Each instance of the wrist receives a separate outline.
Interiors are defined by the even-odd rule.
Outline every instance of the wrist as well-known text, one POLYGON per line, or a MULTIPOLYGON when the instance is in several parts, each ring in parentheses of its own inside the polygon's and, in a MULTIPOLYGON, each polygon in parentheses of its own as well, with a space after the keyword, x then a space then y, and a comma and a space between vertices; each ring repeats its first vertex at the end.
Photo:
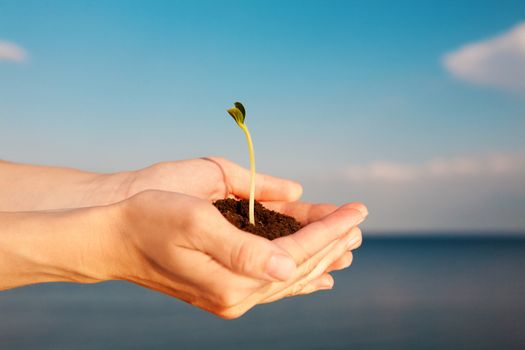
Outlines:
POLYGON ((68 168, 56 167, 36 166, 4 162, 0 162, 0 211, 13 212, 85 207, 114 203, 124 199, 128 195, 127 191, 133 182, 135 172, 122 172, 111 174, 102 174, 83 171, 68 168))
POLYGON ((132 188, 135 182, 137 171, 127 171, 125 172, 121 172, 106 174, 97 174, 88 180, 79 184, 79 191, 77 191, 83 195, 78 199, 80 201, 76 207, 86 207, 108 205, 122 201, 128 198, 132 193, 132 188))
POLYGON ((1 213, 0 228, 0 289, 7 289, 30 284, 48 282, 68 282, 91 283, 99 282, 113 278, 115 274, 112 256, 113 237, 118 226, 115 207, 110 206, 49 212, 1 213))

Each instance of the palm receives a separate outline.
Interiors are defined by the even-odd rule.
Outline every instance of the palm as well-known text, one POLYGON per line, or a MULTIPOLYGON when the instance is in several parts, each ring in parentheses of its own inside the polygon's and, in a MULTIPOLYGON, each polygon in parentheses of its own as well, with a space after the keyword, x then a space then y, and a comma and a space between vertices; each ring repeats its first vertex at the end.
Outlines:
MULTIPOLYGON (((349 247, 346 242, 350 236, 360 237, 360 231, 354 227, 362 220, 362 205, 349 203, 321 220, 318 216, 326 213, 332 206, 285 202, 272 202, 273 207, 294 215, 306 223, 310 223, 292 236, 282 237, 271 243, 259 237, 245 234, 229 225, 209 203, 193 197, 164 191, 146 191, 128 201, 128 212, 134 225, 126 232, 127 252, 139 249, 139 254, 125 254, 139 260, 141 265, 151 266, 147 279, 137 275, 129 278, 132 282, 178 297, 202 308, 227 318, 238 317, 257 304, 275 301, 287 296, 310 293, 333 280, 327 274, 331 270, 348 266, 349 247), (297 271, 285 281, 270 282, 252 273, 262 271, 270 254, 275 254, 277 246, 297 263, 297 271), (144 217, 146 221, 135 220, 134 217, 144 217), (157 229, 152 235, 152 227, 157 229)), ((134 266, 138 264, 127 262, 123 266, 134 266)))

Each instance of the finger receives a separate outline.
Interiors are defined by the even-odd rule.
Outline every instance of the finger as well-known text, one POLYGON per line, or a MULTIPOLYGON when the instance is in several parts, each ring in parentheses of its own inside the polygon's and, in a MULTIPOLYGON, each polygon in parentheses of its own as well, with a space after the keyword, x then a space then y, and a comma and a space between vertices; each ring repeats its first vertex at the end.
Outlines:
POLYGON ((293 296, 304 295, 310 294, 322 290, 329 290, 333 288, 335 282, 333 278, 330 274, 326 273, 306 284, 302 289, 295 291, 295 294, 289 296, 289 297, 293 296))
POLYGON ((198 240, 197 244, 200 245, 203 251, 223 265, 238 274, 268 281, 284 281, 291 277, 295 272, 297 267, 295 262, 288 252, 272 241, 253 234, 248 233, 238 229, 231 224, 217 211, 214 221, 207 217, 207 222, 212 224, 204 228, 203 239, 198 240))
POLYGON ((310 273, 325 256, 329 254, 332 251, 339 241, 335 241, 331 243, 321 251, 316 254, 313 258, 299 266, 299 267, 292 278, 286 281, 270 283, 266 288, 260 288, 247 298, 241 303, 232 307, 229 311, 236 313, 244 309, 249 309, 260 303, 267 303, 281 299, 292 293, 291 290, 300 290, 314 278, 307 280, 303 278, 310 274, 310 273))
POLYGON ((272 201, 261 203, 267 208, 286 215, 294 217, 302 225, 306 225, 312 222, 319 220, 324 217, 333 212, 337 209, 337 206, 330 204, 316 204, 301 202, 293 202, 272 201))
MULTIPOLYGON (((298 265, 306 261, 332 242, 342 237, 354 227, 361 223, 366 217, 350 203, 339 208, 335 211, 327 216, 304 227, 292 235, 278 238, 273 241, 289 253, 298 265)), ((355 231, 356 235, 360 235, 360 231, 355 231)))
MULTIPOLYGON (((321 204, 315 204, 303 202, 288 202, 274 201, 272 202, 267 202, 263 203, 267 208, 296 218, 301 224, 305 225, 314 221, 317 221, 333 212, 337 209, 336 205, 323 203, 321 204)), ((353 208, 361 212, 365 218, 368 214, 368 210, 366 206, 359 202, 353 202, 346 205, 349 208, 353 208)))
MULTIPOLYGON (((255 179, 255 198, 259 201, 273 201, 277 200, 284 201, 294 201, 299 199, 302 194, 302 186, 297 182, 259 173, 257 173, 255 179)), ((250 171, 232 162, 222 158, 212 158, 222 169, 231 194, 243 198, 248 198, 250 189, 250 171)))
POLYGON ((328 267, 327 272, 330 272, 347 268, 351 265, 353 260, 353 256, 352 252, 347 251, 337 260, 328 267))
MULTIPOLYGON (((214 216, 215 222, 207 221, 209 225, 206 239, 202 243, 206 252, 221 264, 234 271, 246 276, 252 276, 259 279, 283 281, 273 283, 266 288, 261 289, 242 302, 228 309, 231 314, 238 314, 275 294, 287 289, 295 281, 304 280, 305 275, 309 278, 307 282, 320 275, 325 271, 327 267, 348 249, 348 241, 356 239, 356 229, 351 230, 353 225, 363 220, 361 213, 354 208, 343 206, 335 212, 324 218, 312 229, 304 231, 307 227, 292 235, 271 241, 236 229, 220 215, 214 216), (294 265, 288 265, 289 261, 284 263, 271 264, 274 255, 288 259, 292 256, 295 261, 294 265), (328 254, 329 258, 320 268, 317 263, 328 254), (288 237, 299 235, 298 240, 304 245, 298 245, 296 241, 288 237), (337 256, 330 255, 335 245, 339 248, 334 250, 337 256), (276 274, 270 267, 282 270, 276 274), (213 231, 209 233, 209 227, 214 227, 213 231), (296 263, 303 263, 298 269, 296 263), (322 244, 317 244, 314 240, 318 240, 322 244), (340 235, 344 238, 339 240, 340 235)), ((306 226, 311 227, 317 223, 306 226)))
POLYGON ((307 272, 301 280, 303 284, 308 283, 319 276, 325 273, 329 272, 329 267, 339 260, 348 253, 348 249, 353 245, 360 234, 360 230, 358 228, 354 228, 346 235, 344 239, 338 240, 337 242, 328 254, 327 254, 316 264, 314 268, 307 272))
POLYGON ((358 236, 357 234, 355 240, 352 242, 348 248, 349 251, 355 250, 361 247, 362 243, 362 233, 360 229, 358 236))
MULTIPOLYGON (((314 267, 305 271, 300 278, 296 280, 286 288, 284 288, 266 297, 262 302, 265 303, 281 299, 288 296, 296 295, 306 286, 311 282, 328 271, 328 267, 340 258, 347 250, 348 246, 352 244, 351 242, 355 240, 355 234, 351 232, 346 235, 344 239, 336 241, 332 248, 330 249, 329 253, 319 259, 319 255, 312 259, 317 261, 311 265, 314 267)), ((303 266, 305 265, 301 265, 299 271, 303 266)))
POLYGON ((289 286, 299 280, 303 280, 309 276, 310 281, 315 274, 319 275, 326 272, 329 266, 334 263, 342 257, 355 245, 361 240, 361 231, 358 227, 354 227, 342 237, 332 242, 326 247, 303 263, 299 265, 293 280, 291 284, 289 280, 288 282, 289 286))
POLYGON ((260 303, 269 303, 274 302, 283 298, 295 296, 304 295, 310 294, 322 290, 328 290, 332 289, 334 284, 334 280, 332 276, 327 273, 318 277, 307 283, 302 284, 298 283, 292 290, 291 288, 287 295, 277 295, 267 299, 260 303))

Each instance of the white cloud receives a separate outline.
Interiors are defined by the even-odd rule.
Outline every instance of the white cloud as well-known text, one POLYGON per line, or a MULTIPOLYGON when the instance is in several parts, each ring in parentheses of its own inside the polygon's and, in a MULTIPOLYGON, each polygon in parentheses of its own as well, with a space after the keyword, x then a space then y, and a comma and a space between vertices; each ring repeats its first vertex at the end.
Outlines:
POLYGON ((17 45, 13 43, 5 41, 0 40, 0 61, 4 60, 7 61, 18 62, 18 63, 22 62, 26 60, 27 55, 24 49, 17 45))
POLYGON ((525 90, 525 22, 520 23, 510 30, 496 37, 482 41, 467 44, 455 51, 445 55, 443 62, 446 68, 454 75, 459 78, 476 84, 500 87, 515 90, 525 90))
POLYGON ((501 232, 506 230, 525 232, 525 155, 523 151, 513 153, 483 154, 455 157, 438 157, 419 162, 374 161, 357 165, 351 165, 330 182, 320 181, 305 184, 305 188, 322 185, 315 200, 324 201, 329 197, 332 202, 341 203, 358 200, 366 203, 371 213, 365 228, 381 231, 402 230, 454 230, 459 229, 501 232))
POLYGON ((376 161, 365 164, 355 165, 350 165, 345 171, 345 178, 352 182, 408 183, 420 180, 461 179, 471 179, 485 177, 523 176, 524 187, 525 185, 525 154, 491 154, 480 156, 471 156, 448 158, 436 158, 418 164, 386 161, 376 161))

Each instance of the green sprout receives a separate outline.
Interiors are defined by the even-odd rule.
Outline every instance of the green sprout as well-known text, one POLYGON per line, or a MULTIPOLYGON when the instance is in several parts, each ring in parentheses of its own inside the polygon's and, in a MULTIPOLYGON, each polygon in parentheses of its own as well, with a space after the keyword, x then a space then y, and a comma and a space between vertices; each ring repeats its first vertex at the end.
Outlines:
POLYGON ((246 137, 249 149, 250 161, 250 170, 251 174, 250 181, 249 213, 249 222, 255 226, 254 209, 255 185, 255 176, 256 172, 255 167, 255 159, 253 147, 253 144, 249 130, 244 122, 246 113, 244 106, 239 102, 235 102, 233 108, 226 110, 231 115, 238 125, 243 131, 246 137))

